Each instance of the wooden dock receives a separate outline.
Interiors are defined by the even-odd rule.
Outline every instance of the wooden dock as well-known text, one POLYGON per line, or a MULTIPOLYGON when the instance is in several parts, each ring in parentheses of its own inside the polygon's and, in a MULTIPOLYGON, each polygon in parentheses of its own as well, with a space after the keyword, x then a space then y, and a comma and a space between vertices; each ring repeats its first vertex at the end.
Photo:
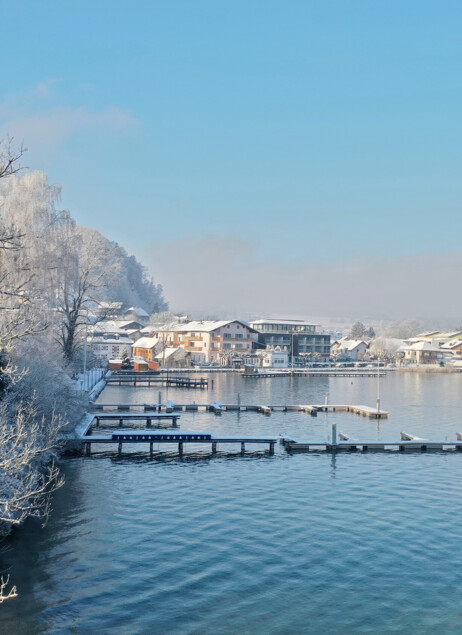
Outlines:
POLYGON ((259 412, 268 416, 272 412, 302 412, 315 416, 320 412, 348 412, 375 419, 388 418, 388 412, 371 407, 362 405, 315 404, 311 405, 297 404, 243 404, 239 403, 223 404, 219 402, 178 404, 169 401, 165 403, 117 403, 91 402, 90 405, 93 411, 102 411, 109 409, 120 411, 167 412, 177 411, 214 412, 219 415, 223 412, 244 411, 259 412))
POLYGON ((327 441, 321 440, 297 441, 291 438, 283 438, 281 441, 287 451, 291 453, 303 452, 304 453, 314 453, 325 452, 329 453, 344 452, 399 452, 403 453, 412 451, 417 452, 437 451, 442 452, 458 452, 462 451, 462 434, 457 433, 457 441, 441 441, 425 439, 405 432, 400 432, 401 440, 395 441, 379 441, 359 440, 353 439, 343 433, 339 433, 338 438, 335 424, 332 425, 332 441, 327 441))
POLYGON ((119 456, 122 452, 123 444, 148 444, 150 456, 153 457, 154 447, 154 443, 161 444, 174 444, 178 446, 178 453, 182 457, 185 443, 192 444, 199 444, 210 443, 212 454, 216 454, 219 444, 239 444, 241 456, 245 454, 245 449, 248 444, 268 445, 270 455, 274 455, 274 447, 278 440, 273 437, 264 436, 260 437, 248 436, 214 436, 209 432, 200 431, 194 432, 176 432, 178 433, 141 431, 137 432, 132 431, 128 432, 119 431, 114 433, 110 436, 97 436, 93 435, 81 437, 78 441, 85 447, 85 451, 87 455, 91 455, 91 446, 94 444, 117 445, 119 456))
POLYGON ((108 386, 115 385, 120 386, 143 387, 160 386, 181 388, 194 389, 203 389, 208 388, 208 378, 202 377, 198 378, 183 376, 169 376, 168 374, 150 373, 146 372, 120 373, 115 372, 105 381, 108 386))
POLYGON ((117 421, 120 428, 128 422, 139 421, 145 421, 148 428, 152 427, 152 422, 155 421, 159 422, 171 421, 171 427, 177 427, 177 423, 181 416, 178 412, 164 413, 141 413, 99 412, 94 415, 94 420, 96 427, 99 427, 101 422, 117 421))
POLYGON ((293 371, 289 370, 285 371, 245 373, 241 375, 246 378, 263 379, 279 377, 298 376, 302 376, 313 377, 317 376, 340 377, 378 377, 376 376, 385 377, 388 371, 381 369, 378 374, 377 370, 369 369, 332 369, 298 369, 293 371))

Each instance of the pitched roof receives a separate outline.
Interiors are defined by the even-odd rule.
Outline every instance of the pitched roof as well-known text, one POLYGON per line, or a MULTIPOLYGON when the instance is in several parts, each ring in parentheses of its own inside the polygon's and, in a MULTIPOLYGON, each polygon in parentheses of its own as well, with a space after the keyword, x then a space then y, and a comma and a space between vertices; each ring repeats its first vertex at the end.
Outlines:
POLYGON ((142 337, 133 343, 133 347, 136 348, 140 348, 149 349, 154 348, 159 342, 159 338, 142 337))
POLYGON ((441 352, 441 349, 432 345, 432 344, 426 341, 421 341, 413 343, 409 346, 405 347, 403 347, 403 350, 419 351, 432 352, 441 352))
POLYGON ((126 314, 130 312, 133 312, 137 314, 138 316, 143 317, 149 317, 149 315, 143 308, 139 307, 131 307, 125 311, 125 315, 126 314))
POLYGON ((236 322, 253 332, 257 332, 247 324, 239 320, 223 320, 217 321, 193 321, 183 324, 174 325, 173 327, 167 327, 166 331, 183 332, 187 332, 191 331, 196 332, 211 332, 236 322))
POLYGON ((445 343, 441 345, 441 349, 448 350, 450 350, 459 346, 462 345, 462 340, 460 339, 453 339, 453 340, 446 342, 445 343))

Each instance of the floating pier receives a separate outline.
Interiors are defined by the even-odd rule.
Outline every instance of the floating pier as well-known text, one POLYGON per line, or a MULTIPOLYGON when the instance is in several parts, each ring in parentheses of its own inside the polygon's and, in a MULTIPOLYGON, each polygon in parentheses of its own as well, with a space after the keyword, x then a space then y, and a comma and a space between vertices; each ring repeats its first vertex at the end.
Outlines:
POLYGON ((329 404, 315 405, 302 405, 274 404, 270 405, 254 404, 223 404, 217 401, 211 403, 200 403, 178 404, 169 401, 165 404, 161 403, 118 403, 90 402, 93 411, 103 411, 111 408, 120 411, 136 411, 141 410, 145 412, 153 411, 162 412, 172 412, 174 409, 178 411, 214 412, 218 414, 229 411, 253 411, 268 415, 272 412, 303 412, 315 416, 320 412, 348 412, 375 419, 388 418, 388 412, 371 407, 360 405, 333 405, 329 404))
POLYGON ((163 444, 177 444, 179 456, 183 454, 185 443, 198 444, 210 443, 212 454, 216 454, 219 444, 239 444, 241 456, 245 454, 246 445, 251 444, 267 444, 269 447, 269 454, 273 456, 275 445, 279 439, 265 436, 261 437, 245 436, 214 436, 209 432, 198 431, 196 432, 182 432, 172 433, 162 432, 134 431, 124 432, 120 431, 112 434, 111 436, 97 436, 93 435, 81 437, 78 441, 85 447, 85 451, 87 455, 91 455, 91 446, 94 444, 108 444, 117 445, 119 456, 122 452, 123 444, 149 444, 149 449, 150 455, 152 458, 154 443, 163 444))
POLYGON ((145 421, 148 428, 152 427, 152 421, 162 422, 167 421, 167 422, 171 421, 172 427, 177 427, 177 423, 181 416, 178 412, 164 413, 125 413, 115 412, 113 413, 107 412, 96 413, 93 420, 95 423, 96 427, 99 427, 101 421, 118 421, 119 428, 128 422, 139 421, 145 421))
POLYGON ((185 376, 174 376, 162 375, 158 373, 138 372, 117 374, 119 373, 115 372, 106 379, 106 384, 111 385, 138 387, 167 386, 180 388, 197 389, 203 389, 208 388, 208 378, 201 377, 199 378, 193 378, 185 376))
POLYGON ((462 433, 457 433, 457 441, 435 441, 422 438, 405 432, 400 432, 401 440, 397 441, 380 441, 358 440, 350 438, 349 435, 339 432, 337 441, 337 432, 335 423, 332 427, 332 437, 331 441, 314 440, 306 441, 297 441, 291 438, 283 438, 281 441, 287 451, 293 453, 299 452, 310 453, 329 452, 327 453, 346 452, 401 452, 418 451, 422 452, 431 451, 462 451, 462 433))
POLYGON ((256 379, 295 376, 311 376, 348 377, 378 377, 376 376, 385 377, 388 371, 382 369, 378 372, 372 369, 344 369, 298 369, 293 371, 289 370, 285 371, 266 372, 244 373, 241 375, 246 378, 254 378, 256 379))

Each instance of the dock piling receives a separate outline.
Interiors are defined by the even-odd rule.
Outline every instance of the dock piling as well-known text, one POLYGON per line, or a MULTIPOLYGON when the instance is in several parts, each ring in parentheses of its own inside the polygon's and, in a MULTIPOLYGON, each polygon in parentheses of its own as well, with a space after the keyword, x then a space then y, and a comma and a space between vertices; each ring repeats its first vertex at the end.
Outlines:
POLYGON ((335 423, 333 424, 332 425, 332 448, 334 449, 337 444, 337 427, 335 423))

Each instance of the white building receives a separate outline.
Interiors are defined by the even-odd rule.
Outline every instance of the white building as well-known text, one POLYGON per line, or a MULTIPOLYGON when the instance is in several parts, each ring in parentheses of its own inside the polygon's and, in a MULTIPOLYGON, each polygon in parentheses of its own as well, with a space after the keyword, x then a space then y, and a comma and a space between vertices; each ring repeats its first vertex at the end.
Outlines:
POLYGON ((271 349, 258 351, 254 354, 255 361, 255 365, 260 366, 267 368, 279 368, 281 369, 289 367, 289 351, 282 351, 276 347, 275 349, 271 349))
POLYGON ((331 356, 339 360, 350 361, 357 361, 362 358, 362 357, 369 346, 368 342, 361 340, 355 340, 344 337, 334 342, 331 346, 331 356))
POLYGON ((202 363, 219 362, 224 365, 232 364, 238 357, 243 359, 251 353, 258 336, 256 331, 243 322, 237 320, 225 321, 195 321, 184 324, 177 324, 155 333, 168 347, 181 347, 191 354, 191 362, 196 363, 202 363))
POLYGON ((94 334, 88 338, 88 344, 90 352, 96 357, 101 360, 108 361, 115 358, 120 358, 124 356, 131 357, 132 340, 126 334, 110 333, 105 333, 103 334, 94 334))

